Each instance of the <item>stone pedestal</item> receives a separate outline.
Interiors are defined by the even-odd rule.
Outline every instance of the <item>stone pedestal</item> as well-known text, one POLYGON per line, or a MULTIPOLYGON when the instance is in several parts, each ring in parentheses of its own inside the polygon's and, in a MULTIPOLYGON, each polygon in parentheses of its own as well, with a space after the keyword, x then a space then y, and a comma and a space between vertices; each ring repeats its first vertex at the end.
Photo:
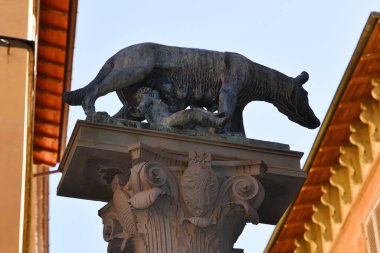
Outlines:
POLYGON ((247 222, 275 224, 294 198, 306 176, 300 169, 300 160, 302 153, 290 151, 287 145, 242 139, 229 140, 221 138, 186 136, 173 133, 89 123, 78 121, 59 169, 63 172, 57 195, 109 202, 99 212, 104 224, 104 239, 109 243, 108 252, 116 253, 127 252, 141 253, 145 252, 154 253, 211 253, 243 252, 232 248, 247 222))

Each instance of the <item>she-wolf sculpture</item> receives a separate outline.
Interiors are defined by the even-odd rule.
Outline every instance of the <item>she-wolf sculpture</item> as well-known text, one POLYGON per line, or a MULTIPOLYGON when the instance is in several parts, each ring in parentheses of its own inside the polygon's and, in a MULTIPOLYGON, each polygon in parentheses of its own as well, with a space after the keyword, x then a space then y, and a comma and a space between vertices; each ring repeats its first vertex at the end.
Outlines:
POLYGON ((244 130, 242 114, 244 108, 250 101, 265 101, 271 103, 291 120, 307 128, 318 128, 320 122, 308 104, 308 94, 302 86, 308 79, 308 74, 303 72, 295 78, 289 77, 275 70, 256 63, 237 53, 215 51, 167 46, 153 43, 143 43, 126 47, 107 60, 93 81, 83 88, 63 94, 63 100, 70 105, 82 105, 87 117, 96 114, 94 105, 97 98, 115 90, 124 106, 137 106, 133 100, 133 95, 139 87, 146 86, 159 91, 161 98, 169 106, 171 113, 190 107, 206 108, 211 111, 217 110, 230 119, 225 127, 224 132, 238 132, 244 135, 244 130))

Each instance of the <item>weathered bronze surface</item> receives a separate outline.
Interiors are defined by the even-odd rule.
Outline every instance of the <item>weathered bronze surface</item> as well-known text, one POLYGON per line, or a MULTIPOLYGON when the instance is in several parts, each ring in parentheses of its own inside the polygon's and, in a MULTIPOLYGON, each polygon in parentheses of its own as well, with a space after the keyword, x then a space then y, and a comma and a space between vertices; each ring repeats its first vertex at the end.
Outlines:
POLYGON ((212 112, 217 111, 229 119, 224 128, 225 133, 232 131, 244 134, 242 114, 244 108, 249 102, 257 100, 269 102, 275 106, 291 120, 305 127, 312 128, 317 128, 321 124, 308 104, 308 94, 302 86, 308 79, 308 74, 303 72, 295 78, 289 77, 277 71, 253 62, 244 56, 235 53, 166 46, 152 43, 142 43, 125 48, 110 58, 101 69, 95 79, 86 86, 75 91, 64 93, 63 100, 70 105, 82 105, 85 112, 89 117, 96 114, 94 105, 97 98, 115 90, 124 106, 116 116, 139 121, 145 119, 131 113, 138 105, 134 98, 136 91, 143 86, 149 87, 159 92, 162 102, 168 105, 168 110, 172 113, 184 110, 188 107, 206 109, 212 112))

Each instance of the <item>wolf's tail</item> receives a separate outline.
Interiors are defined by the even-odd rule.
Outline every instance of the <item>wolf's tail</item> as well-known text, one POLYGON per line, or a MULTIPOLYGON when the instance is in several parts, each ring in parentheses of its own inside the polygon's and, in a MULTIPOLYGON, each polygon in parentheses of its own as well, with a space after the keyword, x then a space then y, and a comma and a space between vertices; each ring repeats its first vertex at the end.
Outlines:
POLYGON ((84 87, 73 91, 64 92, 62 96, 63 101, 68 104, 71 105, 81 105, 83 99, 88 92, 94 87, 98 86, 101 81, 111 72, 114 66, 114 61, 112 56, 103 66, 100 70, 96 77, 90 83, 84 87))

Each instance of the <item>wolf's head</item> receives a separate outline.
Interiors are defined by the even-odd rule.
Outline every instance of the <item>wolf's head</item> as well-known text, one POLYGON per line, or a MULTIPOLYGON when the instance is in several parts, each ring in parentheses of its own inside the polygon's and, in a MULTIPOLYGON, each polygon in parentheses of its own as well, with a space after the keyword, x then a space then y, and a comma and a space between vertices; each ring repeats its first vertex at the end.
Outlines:
POLYGON ((276 106, 280 112, 284 113, 290 120, 299 124, 302 126, 312 129, 316 128, 320 125, 320 121, 315 115, 309 104, 308 99, 308 92, 304 89, 302 85, 308 81, 309 77, 307 72, 303 71, 300 75, 293 79, 292 89, 289 90, 289 95, 286 103, 282 103, 276 106))

